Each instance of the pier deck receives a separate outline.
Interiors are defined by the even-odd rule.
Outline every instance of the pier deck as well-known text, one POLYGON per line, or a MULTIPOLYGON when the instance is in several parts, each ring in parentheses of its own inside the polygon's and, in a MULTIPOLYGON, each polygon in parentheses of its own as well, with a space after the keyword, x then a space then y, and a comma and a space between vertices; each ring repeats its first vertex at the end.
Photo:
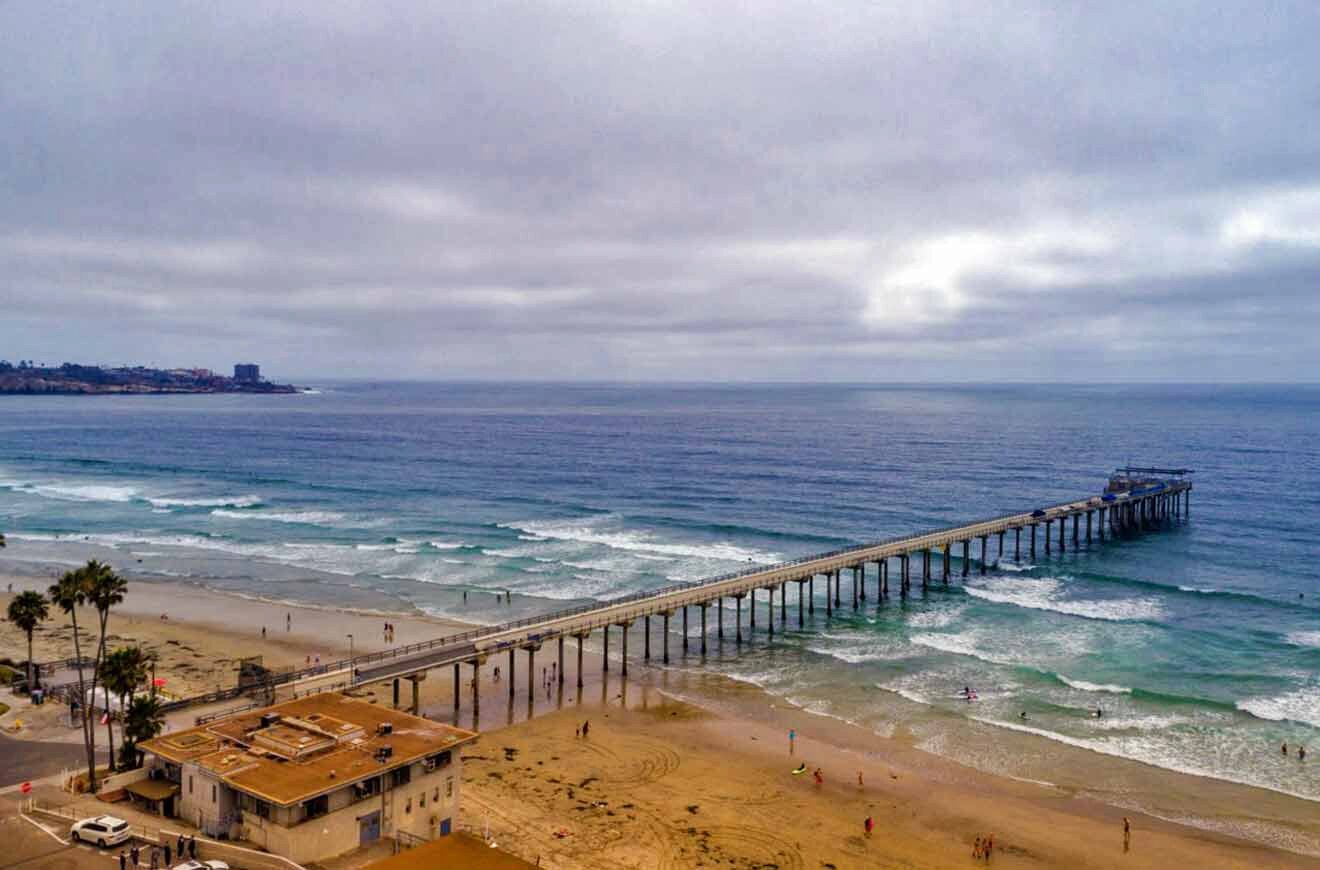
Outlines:
MULTIPOLYGON (((564 682, 564 638, 577 638, 578 686, 581 682, 582 640, 594 631, 603 630, 606 649, 604 667, 609 669, 609 628, 623 630, 622 673, 627 674, 627 629, 640 620, 646 624, 645 656, 650 658, 652 616, 663 620, 662 655, 669 661, 670 618, 681 614, 683 649, 688 647, 688 608, 699 607, 701 632, 697 640, 705 650, 707 608, 718 605, 717 628, 721 637, 730 627, 722 617, 725 599, 733 599, 736 618, 732 628, 739 642, 744 631, 743 600, 751 596, 749 631, 756 628, 756 594, 765 589, 770 609, 765 631, 773 634, 775 594, 779 592, 779 625, 788 623, 788 585, 797 585, 794 607, 800 623, 821 604, 814 590, 817 577, 825 582, 824 605, 828 613, 843 607, 843 571, 851 572, 850 599, 854 610, 867 600, 868 575, 878 603, 890 597, 889 568, 897 560, 897 594, 906 598, 914 580, 913 556, 920 557, 920 583, 925 590, 933 581, 948 585, 956 557, 964 577, 977 565, 980 574, 1005 553, 1005 536, 1013 532, 1012 558, 1021 559, 1024 548, 1033 559, 1042 547, 1047 552, 1080 546, 1083 533, 1087 541, 1158 527, 1189 516, 1191 482, 1180 477, 1150 486, 1084 498, 1031 511, 1009 514, 745 570, 697 582, 677 584, 598 604, 587 605, 482 628, 285 675, 270 684, 271 690, 299 692, 320 685, 350 685, 394 680, 397 705, 399 679, 420 680, 428 670, 445 666, 474 665, 473 703, 480 697, 475 680, 478 667, 494 654, 509 653, 508 685, 511 696, 515 689, 516 651, 527 650, 529 675, 533 672, 531 657, 548 641, 558 642, 558 680, 564 682), (939 556, 940 577, 933 570, 934 556, 939 556), (997 539, 997 554, 991 557, 991 538, 997 539), (973 551, 974 541, 980 541, 979 558, 973 551)), ((460 706, 460 679, 455 679, 455 710, 460 706)), ((174 710, 189 703, 185 700, 167 706, 174 710)), ((221 700, 212 694, 205 701, 221 700)))

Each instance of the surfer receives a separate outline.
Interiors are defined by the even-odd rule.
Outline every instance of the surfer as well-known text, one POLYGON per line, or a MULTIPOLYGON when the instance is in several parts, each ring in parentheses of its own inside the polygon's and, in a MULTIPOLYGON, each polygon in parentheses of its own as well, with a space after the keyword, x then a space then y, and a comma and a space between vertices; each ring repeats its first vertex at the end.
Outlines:
POLYGON ((803 761, 799 766, 790 772, 794 775, 799 775, 805 773, 807 766, 803 761))

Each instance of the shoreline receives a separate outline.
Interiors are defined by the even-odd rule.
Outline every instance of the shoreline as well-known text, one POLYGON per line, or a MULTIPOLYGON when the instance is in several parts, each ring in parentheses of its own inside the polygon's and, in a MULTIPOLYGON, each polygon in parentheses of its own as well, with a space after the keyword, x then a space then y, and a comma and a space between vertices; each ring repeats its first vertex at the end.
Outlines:
MULTIPOLYGON (((728 730, 794 727, 838 751, 883 760, 945 787, 1042 791, 1078 806, 1092 802, 1110 814, 1126 809, 1206 837, 1230 837, 1293 855, 1320 855, 1320 825, 1313 800, 1229 780, 1183 773, 987 723, 966 722, 955 725, 1002 749, 1042 758, 1044 766, 1061 774, 1039 780, 981 767, 922 746, 914 721, 895 721, 891 736, 881 736, 865 725, 796 706, 746 681, 683 667, 682 660, 668 668, 645 666, 638 655, 630 678, 601 670, 599 651, 590 648, 584 664, 585 687, 528 695, 522 656, 518 660, 518 691, 506 701, 506 684, 493 683, 494 656, 483 671, 480 728, 487 734, 513 729, 535 733, 565 705, 605 711, 648 703, 650 692, 691 705, 720 720, 728 730), (1084 782, 1134 784, 1135 789, 1085 787, 1084 782), (1142 802, 1153 794, 1165 799, 1158 805, 1142 802)), ((111 630, 148 636, 157 648, 180 653, 169 660, 171 684, 207 686, 195 660, 211 656, 218 665, 236 661, 218 655, 239 646, 247 654, 261 654, 273 666, 298 666, 313 647, 330 658, 348 653, 346 633, 354 633, 356 653, 387 647, 378 628, 383 617, 396 624, 396 646, 461 630, 473 624, 437 618, 416 610, 391 612, 293 603, 170 580, 131 578, 129 599, 113 612, 111 630), (278 619, 292 613, 296 630, 276 631, 278 619), (259 625, 268 625, 268 638, 259 637, 259 625), (172 614, 166 622, 157 617, 161 610, 172 614)), ((439 719, 452 718, 453 679, 443 668, 421 683, 421 712, 439 719)), ((16 589, 47 587, 49 577, 6 574, 16 589)), ((67 626, 62 614, 44 624, 52 646, 64 642, 55 629, 67 626)), ((387 686, 379 684, 354 690, 389 702, 387 686)), ((471 718, 471 698, 465 687, 461 720, 471 718)), ((217 678, 215 669, 205 673, 212 682, 217 678)), ((13 650, 25 658, 25 648, 13 650)))

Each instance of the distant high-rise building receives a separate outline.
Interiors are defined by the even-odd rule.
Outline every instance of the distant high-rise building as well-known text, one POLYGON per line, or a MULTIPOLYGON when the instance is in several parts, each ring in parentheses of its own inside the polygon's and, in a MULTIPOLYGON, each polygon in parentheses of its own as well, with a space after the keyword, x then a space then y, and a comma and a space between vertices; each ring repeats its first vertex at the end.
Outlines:
POLYGON ((236 364, 234 367, 234 380, 241 383, 258 383, 261 379, 260 374, 259 365, 255 364, 236 364))

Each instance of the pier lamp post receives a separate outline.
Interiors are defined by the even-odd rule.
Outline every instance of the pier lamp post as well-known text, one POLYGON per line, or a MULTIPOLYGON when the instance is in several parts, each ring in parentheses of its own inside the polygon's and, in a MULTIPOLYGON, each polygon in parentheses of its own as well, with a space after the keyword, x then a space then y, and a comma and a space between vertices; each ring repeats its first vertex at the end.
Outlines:
POLYGON ((356 669, 354 665, 354 635, 350 633, 346 635, 349 642, 350 651, 349 660, 350 678, 349 676, 350 685, 355 684, 355 679, 356 669))

